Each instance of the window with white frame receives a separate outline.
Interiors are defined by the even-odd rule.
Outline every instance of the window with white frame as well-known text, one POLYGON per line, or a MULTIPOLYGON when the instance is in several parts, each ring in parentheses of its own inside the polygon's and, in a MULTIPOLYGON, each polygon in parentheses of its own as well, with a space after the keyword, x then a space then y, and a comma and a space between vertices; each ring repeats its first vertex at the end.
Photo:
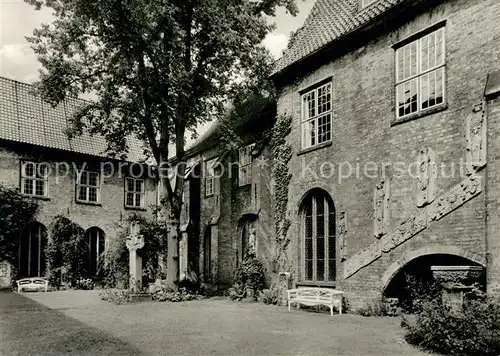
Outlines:
POLYGON ((246 146, 239 149, 239 186, 247 185, 251 183, 252 175, 252 156, 253 144, 246 146))
POLYGON ((21 190, 22 194, 38 197, 48 197, 48 168, 46 164, 31 162, 21 162, 21 190))
POLYGON ((377 1, 379 0, 361 0, 361 7, 363 8, 367 7, 372 4, 376 2, 377 1))
POLYGON ((441 28, 399 48, 396 51, 396 107, 397 117, 401 118, 421 112, 445 104, 445 27, 441 28))
POLYGON ((323 143, 331 141, 332 135, 332 83, 327 83, 303 94, 302 99, 302 146, 304 149, 316 146, 323 143))
POLYGON ((143 179, 139 179, 127 177, 125 180, 125 206, 131 208, 145 208, 145 185, 143 179))
POLYGON ((215 158, 205 162, 206 168, 205 173, 206 171, 205 184, 205 194, 206 196, 210 196, 214 194, 215 190, 215 173, 214 169, 217 162, 217 158, 215 158))
POLYGON ((100 187, 100 174, 97 172, 84 170, 77 173, 77 181, 76 185, 77 197, 77 201, 82 202, 95 203, 99 203, 100 187))

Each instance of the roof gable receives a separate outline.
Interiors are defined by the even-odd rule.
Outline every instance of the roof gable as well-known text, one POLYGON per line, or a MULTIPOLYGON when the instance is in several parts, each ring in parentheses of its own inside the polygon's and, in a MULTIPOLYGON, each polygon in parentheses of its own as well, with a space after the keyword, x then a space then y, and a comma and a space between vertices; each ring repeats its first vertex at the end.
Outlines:
POLYGON ((376 17, 392 7, 406 0, 378 0, 362 9, 360 9, 360 0, 317 0, 303 26, 295 33, 283 55, 276 63, 272 74, 277 74, 286 68, 323 48, 330 43, 345 36, 359 28, 367 24, 376 17))

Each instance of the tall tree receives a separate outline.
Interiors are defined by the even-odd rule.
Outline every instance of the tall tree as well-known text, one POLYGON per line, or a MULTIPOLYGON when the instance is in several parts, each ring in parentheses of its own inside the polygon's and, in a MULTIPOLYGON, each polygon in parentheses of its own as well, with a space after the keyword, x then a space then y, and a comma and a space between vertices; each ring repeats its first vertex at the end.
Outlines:
POLYGON ((298 11, 294 0, 24 0, 37 9, 47 7, 53 10, 55 21, 35 30, 33 36, 28 38, 43 67, 40 73, 39 89, 45 100, 56 105, 69 96, 78 96, 84 93, 93 93, 98 98, 80 109, 73 119, 73 131, 69 134, 80 134, 84 129, 106 136, 110 152, 127 152, 126 137, 133 134, 143 141, 158 165, 164 215, 168 226, 167 283, 176 289, 178 280, 178 248, 179 224, 186 166, 183 162, 185 151, 185 135, 223 111, 225 105, 240 94, 253 88, 264 88, 267 84, 267 74, 272 62, 268 52, 260 43, 273 27, 267 20, 274 15, 277 7, 284 6, 293 16, 298 11), (174 144, 178 163, 175 180, 171 183, 166 172, 168 165, 169 143, 174 144))

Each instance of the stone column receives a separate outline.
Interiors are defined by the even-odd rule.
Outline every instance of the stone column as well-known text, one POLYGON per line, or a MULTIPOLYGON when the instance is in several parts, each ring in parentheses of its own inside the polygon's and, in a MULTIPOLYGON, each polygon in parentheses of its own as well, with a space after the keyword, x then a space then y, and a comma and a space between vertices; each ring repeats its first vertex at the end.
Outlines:
POLYGON ((486 205, 487 210, 486 237, 487 259, 486 273, 487 273, 487 293, 500 298, 500 177, 500 88, 500 71, 489 74, 485 92, 487 121, 487 156, 486 179, 486 205))
POLYGON ((142 235, 140 235, 140 228, 138 223, 132 223, 130 228, 131 230, 130 236, 127 238, 126 245, 129 250, 129 289, 133 292, 139 292, 142 287, 142 258, 137 255, 137 250, 144 247, 144 239, 142 235))
POLYGON ((431 270, 435 279, 443 288, 443 295, 442 293, 443 302, 451 306, 453 310, 458 312, 462 310, 465 293, 472 291, 474 284, 478 282, 484 268, 480 266, 431 266, 431 270))

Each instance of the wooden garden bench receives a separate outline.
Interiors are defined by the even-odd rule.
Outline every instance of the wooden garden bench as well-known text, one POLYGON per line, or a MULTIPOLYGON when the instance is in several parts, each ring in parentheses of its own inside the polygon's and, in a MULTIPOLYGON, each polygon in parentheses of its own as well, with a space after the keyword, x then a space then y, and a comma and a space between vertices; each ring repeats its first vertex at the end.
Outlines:
POLYGON ((330 308, 330 313, 333 317, 333 307, 338 308, 339 314, 342 314, 342 296, 343 292, 337 290, 325 288, 312 288, 309 287, 305 288, 292 289, 287 291, 288 295, 288 309, 290 312, 291 304, 295 303, 297 305, 297 309, 299 309, 301 304, 309 306, 320 305, 324 305, 330 308))
POLYGON ((48 290, 48 280, 38 277, 33 277, 31 278, 27 278, 21 279, 16 281, 17 285, 17 289, 18 293, 20 293, 25 289, 35 290, 37 291, 41 289, 43 289, 46 293, 48 290))

